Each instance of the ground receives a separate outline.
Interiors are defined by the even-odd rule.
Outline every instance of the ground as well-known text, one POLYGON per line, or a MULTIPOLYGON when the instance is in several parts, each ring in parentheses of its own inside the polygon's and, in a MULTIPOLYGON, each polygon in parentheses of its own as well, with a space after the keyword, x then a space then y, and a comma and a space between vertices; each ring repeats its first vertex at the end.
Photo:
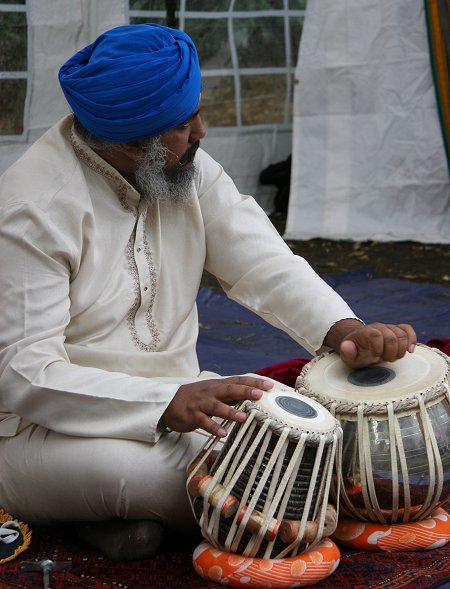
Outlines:
MULTIPOLYGON (((410 241, 390 242, 365 241, 361 242, 345 241, 334 241, 322 239, 314 239, 303 241, 286 240, 293 252, 306 258, 313 267, 321 276, 334 274, 359 268, 370 266, 377 277, 406 279, 417 282, 427 282, 444 284, 450 288, 450 244, 424 244, 410 241)), ((285 217, 278 216, 271 219, 278 230, 282 235, 285 225, 285 217)), ((211 276, 205 273, 203 285, 215 288, 217 284, 211 276)))

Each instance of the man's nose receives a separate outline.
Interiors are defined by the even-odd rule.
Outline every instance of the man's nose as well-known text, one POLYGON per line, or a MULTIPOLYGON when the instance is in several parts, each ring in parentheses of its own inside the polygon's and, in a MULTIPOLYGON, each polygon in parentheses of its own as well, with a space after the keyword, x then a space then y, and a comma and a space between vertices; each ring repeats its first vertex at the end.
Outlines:
POLYGON ((200 115, 197 115, 192 123, 191 133, 190 138, 190 142, 193 143, 204 138, 206 134, 206 131, 201 118, 200 115))

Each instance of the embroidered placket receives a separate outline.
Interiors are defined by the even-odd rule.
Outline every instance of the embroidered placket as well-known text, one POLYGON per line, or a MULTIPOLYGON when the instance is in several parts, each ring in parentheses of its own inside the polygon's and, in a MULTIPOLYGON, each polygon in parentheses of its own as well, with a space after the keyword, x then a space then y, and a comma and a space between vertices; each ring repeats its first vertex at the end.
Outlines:
POLYGON ((150 246, 145 229, 148 208, 144 208, 138 216, 136 223, 135 230, 129 240, 127 251, 127 259, 134 286, 135 296, 135 301, 128 314, 127 320, 131 335, 135 346, 141 350, 151 352, 156 351, 159 340, 159 333, 153 317, 153 311, 156 294, 157 277, 150 246), (143 325, 141 320, 142 314, 145 314, 145 336, 143 325), (146 344, 145 337, 148 333, 150 340, 146 344))

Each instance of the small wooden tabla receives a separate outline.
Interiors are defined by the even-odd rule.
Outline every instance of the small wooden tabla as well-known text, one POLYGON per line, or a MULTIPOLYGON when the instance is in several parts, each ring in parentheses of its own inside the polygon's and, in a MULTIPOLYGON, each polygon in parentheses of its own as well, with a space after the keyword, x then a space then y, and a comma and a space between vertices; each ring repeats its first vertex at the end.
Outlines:
POLYGON ((248 414, 244 423, 225 424, 230 430, 225 443, 217 452, 218 439, 212 436, 188 468, 187 487, 193 511, 205 539, 214 547, 222 551, 256 558, 279 558, 296 555, 334 532, 337 521, 336 511, 328 499, 335 459, 341 454, 342 431, 337 420, 320 404, 297 393, 292 388, 276 383, 275 387, 256 402, 245 401, 238 408, 248 414))
POLYGON ((414 352, 393 363, 384 363, 354 370, 347 367, 333 351, 312 360, 305 366, 296 383, 297 391, 321 404, 340 420, 343 431, 343 448, 342 467, 337 478, 340 483, 340 512, 348 516, 364 521, 387 523, 420 521, 428 517, 438 507, 445 504, 450 495, 450 410, 449 381, 450 359, 440 351, 418 344, 414 352))

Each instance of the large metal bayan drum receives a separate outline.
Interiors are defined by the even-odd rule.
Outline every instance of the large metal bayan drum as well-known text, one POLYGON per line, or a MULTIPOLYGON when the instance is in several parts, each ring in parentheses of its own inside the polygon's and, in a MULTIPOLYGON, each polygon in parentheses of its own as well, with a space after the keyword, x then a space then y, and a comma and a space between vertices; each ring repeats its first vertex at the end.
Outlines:
POLYGON ((393 363, 384 363, 354 370, 347 367, 333 351, 315 359, 305 366, 296 383, 297 391, 320 403, 339 419, 343 430, 343 449, 342 464, 336 478, 340 483, 340 511, 350 517, 365 521, 388 523, 419 521, 427 517, 437 507, 446 503, 450 494, 450 406, 449 383, 450 359, 440 351, 418 344, 414 352, 393 363))
POLYGON ((333 533, 337 522, 336 509, 327 503, 336 456, 341 454, 342 431, 337 420, 321 405, 296 393, 293 389, 277 383, 275 387, 256 402, 245 401, 238 408, 248 414, 245 422, 229 424, 230 430, 225 442, 218 451, 221 442, 212 436, 189 466, 187 485, 193 511, 205 539, 216 549, 249 557, 264 558, 278 558, 294 556, 333 533))

